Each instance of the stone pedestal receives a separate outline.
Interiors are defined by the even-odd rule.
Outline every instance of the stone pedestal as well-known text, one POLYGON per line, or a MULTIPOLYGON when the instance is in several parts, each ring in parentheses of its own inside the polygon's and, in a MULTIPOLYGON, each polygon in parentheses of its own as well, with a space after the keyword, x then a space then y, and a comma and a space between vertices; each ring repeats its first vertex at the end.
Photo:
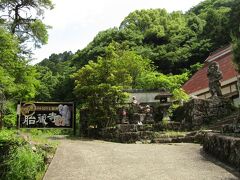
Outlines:
POLYGON ((233 110, 232 105, 230 100, 222 97, 215 97, 206 100, 202 99, 193 99, 186 103, 181 107, 178 108, 174 113, 174 120, 176 121, 180 121, 185 129, 190 129, 188 130, 195 129, 199 129, 202 125, 206 125, 218 120, 230 114, 233 110))

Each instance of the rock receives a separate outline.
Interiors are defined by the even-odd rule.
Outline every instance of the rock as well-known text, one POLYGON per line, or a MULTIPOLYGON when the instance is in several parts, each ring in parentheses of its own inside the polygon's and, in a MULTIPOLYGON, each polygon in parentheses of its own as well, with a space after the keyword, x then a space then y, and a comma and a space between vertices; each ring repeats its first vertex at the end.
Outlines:
POLYGON ((45 156, 44 157, 44 163, 46 164, 50 164, 53 158, 53 156, 48 154, 45 156))
POLYGON ((31 149, 35 152, 37 151, 37 148, 34 146, 33 145, 31 149))
POLYGON ((39 147, 37 148, 39 148, 45 151, 50 153, 54 151, 55 150, 54 147, 51 146, 47 144, 41 144, 37 146, 39 147))

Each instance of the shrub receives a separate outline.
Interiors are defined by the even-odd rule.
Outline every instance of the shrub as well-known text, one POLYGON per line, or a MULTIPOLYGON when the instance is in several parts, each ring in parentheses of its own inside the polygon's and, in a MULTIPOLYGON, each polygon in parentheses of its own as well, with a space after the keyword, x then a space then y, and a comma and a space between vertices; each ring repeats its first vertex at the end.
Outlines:
POLYGON ((36 176, 38 172, 43 170, 44 168, 44 163, 43 156, 41 153, 33 152, 34 151, 30 148, 31 147, 26 145, 15 149, 13 149, 10 155, 10 157, 8 161, 6 162, 9 168, 9 170, 6 175, 6 179, 12 180, 10 179, 19 180, 29 180, 36 179, 36 176))
POLYGON ((4 116, 3 120, 4 124, 4 127, 10 128, 12 127, 16 127, 16 118, 17 116, 16 111, 16 107, 14 103, 12 102, 7 101, 4 116))
POLYGON ((9 157, 12 150, 17 148, 17 147, 25 145, 26 143, 23 139, 18 136, 16 136, 16 131, 12 130, 1 130, 0 133, 0 179, 6 179, 5 177, 7 172, 9 171, 9 168, 6 161, 9 157))

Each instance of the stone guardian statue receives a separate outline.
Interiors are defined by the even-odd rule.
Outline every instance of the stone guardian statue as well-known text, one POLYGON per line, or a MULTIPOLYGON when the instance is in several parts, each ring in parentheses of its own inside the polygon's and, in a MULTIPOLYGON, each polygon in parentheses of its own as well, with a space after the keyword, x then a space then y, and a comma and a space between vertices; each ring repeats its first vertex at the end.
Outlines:
POLYGON ((221 87, 220 79, 221 80, 223 78, 222 73, 219 68, 219 64, 216 62, 214 61, 210 63, 208 68, 207 75, 207 76, 209 80, 209 90, 212 96, 212 97, 217 96, 222 96, 221 87))

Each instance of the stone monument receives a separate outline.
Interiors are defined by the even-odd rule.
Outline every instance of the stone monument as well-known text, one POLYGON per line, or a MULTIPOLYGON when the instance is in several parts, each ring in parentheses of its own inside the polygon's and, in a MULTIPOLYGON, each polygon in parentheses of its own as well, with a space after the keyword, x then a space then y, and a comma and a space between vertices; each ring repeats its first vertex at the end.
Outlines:
POLYGON ((209 80, 209 90, 212 96, 212 97, 217 96, 222 96, 221 87, 220 79, 221 80, 223 78, 222 73, 219 68, 219 64, 217 62, 213 61, 214 62, 211 62, 208 68, 207 75, 207 76, 209 80))

